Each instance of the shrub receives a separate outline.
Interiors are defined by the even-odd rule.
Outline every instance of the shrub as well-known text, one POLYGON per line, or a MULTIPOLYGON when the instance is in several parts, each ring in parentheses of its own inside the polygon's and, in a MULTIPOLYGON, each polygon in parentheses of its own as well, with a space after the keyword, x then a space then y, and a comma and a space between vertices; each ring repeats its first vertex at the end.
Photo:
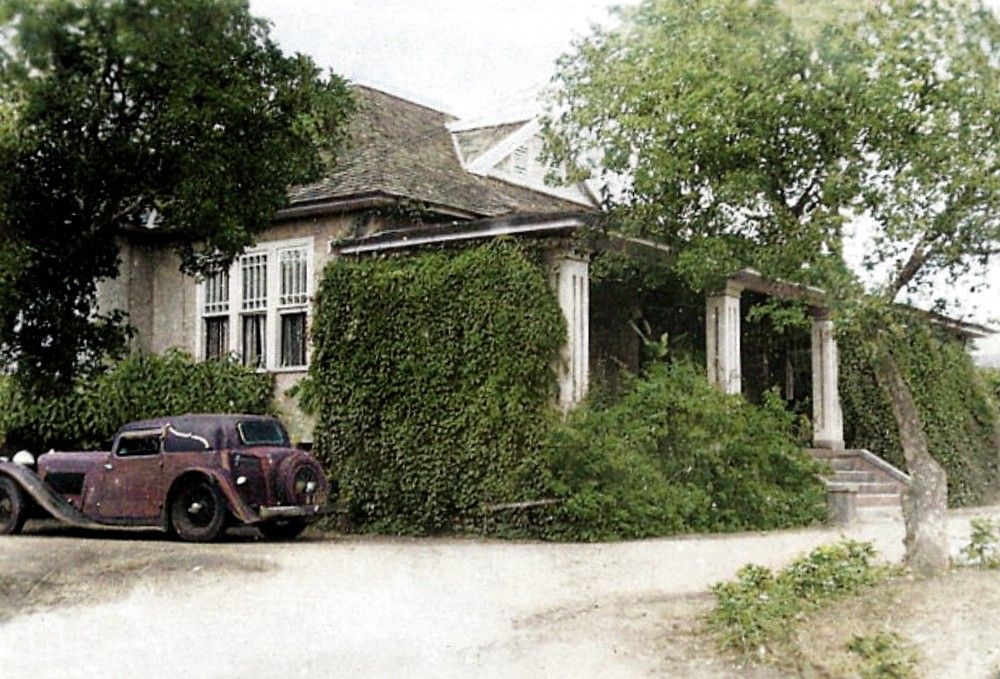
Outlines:
POLYGON ((821 469, 796 443, 792 432, 794 419, 774 393, 766 395, 764 407, 757 407, 736 396, 726 396, 708 383, 703 370, 686 360, 651 365, 642 377, 634 378, 619 402, 606 406, 592 404, 576 410, 564 424, 553 427, 548 448, 553 477, 553 492, 564 499, 546 529, 549 535, 562 538, 599 539, 661 535, 691 531, 729 531, 745 529, 768 529, 805 524, 826 518, 825 489, 815 476, 821 469))
POLYGON ((301 391, 305 406, 317 414, 314 446, 348 499, 352 519, 366 529, 398 533, 423 533, 473 527, 483 517, 482 506, 537 498, 542 482, 539 451, 555 397, 555 377, 552 365, 565 333, 561 312, 541 270, 515 243, 502 241, 467 250, 425 253, 396 259, 336 259, 326 268, 317 300, 311 373, 301 391))
POLYGON ((235 363, 218 361, 198 362, 182 351, 170 350, 160 356, 142 353, 127 357, 104 372, 85 380, 78 380, 70 392, 59 398, 35 398, 21 389, 10 378, 0 382, 0 439, 6 438, 6 446, 34 449, 88 449, 101 447, 123 423, 164 415, 191 412, 229 412, 264 413, 270 410, 273 387, 271 378, 235 363))
POLYGON ((759 565, 749 564, 738 571, 735 581, 718 583, 712 589, 716 602, 708 617, 708 624, 723 648, 764 658, 790 639, 794 620, 831 602, 864 590, 883 580, 889 573, 888 568, 874 564, 874 549, 871 543, 843 539, 836 543, 821 546, 792 562, 777 573, 759 565))
MULTIPOLYGON (((931 453, 948 474, 949 502, 952 506, 984 504, 1000 497, 1000 427, 996 408, 980 375, 960 342, 914 315, 902 319, 902 331, 889 347, 912 391, 920 412, 931 453)), ((888 399, 879 386, 865 358, 856 331, 842 327, 839 382, 843 406, 846 442, 849 447, 865 448, 905 470, 898 430, 888 399)))

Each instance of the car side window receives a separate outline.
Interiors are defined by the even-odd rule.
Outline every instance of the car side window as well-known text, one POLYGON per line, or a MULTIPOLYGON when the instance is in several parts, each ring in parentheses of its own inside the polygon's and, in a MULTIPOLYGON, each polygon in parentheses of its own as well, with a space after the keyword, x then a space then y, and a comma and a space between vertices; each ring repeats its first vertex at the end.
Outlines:
POLYGON ((130 437, 122 437, 119 441, 117 451, 117 455, 121 457, 131 456, 154 455, 159 454, 161 445, 162 438, 160 434, 149 435, 130 437))

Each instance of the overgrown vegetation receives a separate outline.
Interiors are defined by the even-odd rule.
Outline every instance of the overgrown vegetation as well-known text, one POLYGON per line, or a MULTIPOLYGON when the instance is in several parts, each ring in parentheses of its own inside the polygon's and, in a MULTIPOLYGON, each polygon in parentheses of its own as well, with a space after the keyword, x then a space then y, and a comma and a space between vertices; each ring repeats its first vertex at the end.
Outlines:
MULTIPOLYGON (((883 336, 892 345, 888 347, 909 383, 920 412, 932 454, 948 473, 949 503, 954 506, 978 505, 993 501, 1000 495, 1000 424, 996 407, 982 378, 961 343, 945 331, 914 315, 900 319, 900 332, 883 336)), ((844 415, 846 443, 850 447, 867 449, 905 470, 898 429, 887 397, 879 385, 863 350, 863 342, 849 329, 844 329, 840 341, 840 386, 844 415)))
POLYGON ((576 539, 605 539, 617 537, 642 537, 694 531, 731 531, 745 529, 770 529, 805 524, 826 518, 825 490, 816 477, 819 467, 796 443, 793 431, 794 419, 775 392, 766 393, 763 407, 753 406, 740 397, 727 396, 709 384, 703 370, 684 358, 668 363, 652 363, 644 375, 631 380, 620 400, 609 405, 591 404, 576 410, 565 423, 553 427, 548 448, 554 477, 553 488, 557 497, 563 498, 546 530, 549 536, 576 539))
POLYGON ((915 652, 898 633, 882 631, 865 635, 856 635, 847 645, 847 649, 860 658, 859 676, 863 679, 909 679, 916 676, 918 662, 915 652))
POLYGON ((887 566, 875 564, 875 550, 871 543, 843 539, 837 543, 821 546, 794 561, 776 573, 765 567, 752 564, 743 567, 737 574, 736 580, 716 584, 712 589, 716 602, 708 617, 708 627, 716 636, 721 647, 761 659, 774 659, 789 641, 796 620, 832 602, 863 591, 884 580, 890 572, 887 566))
POLYGON ((597 540, 703 531, 775 528, 812 522, 826 517, 825 492, 816 477, 818 466, 795 445, 792 417, 775 396, 761 409, 711 388, 701 370, 687 359, 654 362, 642 376, 631 378, 619 399, 594 399, 564 421, 555 410, 554 359, 566 333, 560 311, 539 264, 517 244, 502 241, 467 250, 437 252, 390 259, 337 260, 327 268, 318 298, 310 379, 302 386, 303 402, 319 416, 314 437, 317 452, 340 483, 354 524, 368 531, 421 534, 457 530, 561 539, 597 540))
POLYGON ((78 380, 66 395, 42 399, 32 399, 10 378, 0 379, 0 441, 12 448, 27 448, 31 450, 99 448, 126 422, 170 414, 190 412, 225 412, 264 413, 270 410, 273 386, 271 378, 235 363, 218 361, 198 362, 184 352, 171 350, 160 356, 139 354, 125 358, 108 371, 86 380, 78 380))
POLYGON ((994 399, 994 403, 1000 408, 1000 368, 985 368, 981 370, 981 374, 989 392, 991 393, 994 399))
POLYGON ((543 486, 541 447, 556 387, 551 365, 565 333, 561 312, 540 268, 513 242, 499 242, 459 252, 430 253, 395 259, 337 260, 327 267, 318 297, 310 378, 303 388, 304 402, 316 413, 315 448, 348 499, 352 520, 370 531, 421 533, 471 527, 482 519, 484 506, 540 498, 543 486))
POLYGON ((969 544, 962 548, 961 553, 963 563, 969 566, 992 569, 1000 569, 1000 520, 980 518, 974 518, 970 521, 971 531, 969 544))

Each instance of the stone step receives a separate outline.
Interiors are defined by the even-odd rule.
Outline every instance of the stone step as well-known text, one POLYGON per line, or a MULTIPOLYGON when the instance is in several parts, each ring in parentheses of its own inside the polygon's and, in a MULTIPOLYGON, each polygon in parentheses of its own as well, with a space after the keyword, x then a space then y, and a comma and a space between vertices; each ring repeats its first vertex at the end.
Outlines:
POLYGON ((831 478, 834 482, 849 483, 857 483, 876 482, 881 481, 879 475, 872 471, 850 470, 836 470, 831 478))
POLYGON ((867 482, 858 484, 858 491, 859 495, 876 495, 891 494, 899 497, 899 488, 895 483, 887 482, 867 482))
POLYGON ((901 506, 901 497, 898 493, 859 493, 857 497, 857 507, 901 506))

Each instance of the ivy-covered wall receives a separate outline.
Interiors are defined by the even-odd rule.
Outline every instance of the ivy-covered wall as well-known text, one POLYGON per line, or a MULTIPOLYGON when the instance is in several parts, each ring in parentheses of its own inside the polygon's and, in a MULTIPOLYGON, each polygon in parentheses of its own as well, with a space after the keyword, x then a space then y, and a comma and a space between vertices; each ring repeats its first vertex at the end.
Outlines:
MULTIPOLYGON (((904 320, 904 331, 889 348, 908 381, 919 408, 931 452, 947 471, 949 486, 949 503, 954 506, 978 505, 1000 499, 1000 426, 997 413, 981 374, 974 366, 963 345, 945 332, 916 317, 904 320)), ((851 448, 867 448, 905 471, 898 430, 887 398, 879 387, 860 347, 860 341, 850 330, 843 330, 839 338, 840 356, 839 386, 843 405, 846 445, 851 448)))
POLYGON ((71 392, 60 398, 36 399, 23 392, 9 379, 0 379, 0 442, 10 449, 26 448, 35 452, 46 450, 98 449, 108 441, 122 424, 132 421, 188 412, 219 412, 264 413, 270 411, 273 389, 272 377, 231 362, 198 362, 180 350, 169 350, 163 356, 141 353, 125 358, 105 372, 87 379, 80 379, 71 392))
POLYGON ((540 451, 556 390, 553 360, 565 337, 564 320, 541 267, 515 243, 502 241, 467 250, 426 253, 390 259, 338 259, 326 267, 315 307, 311 375, 302 388, 304 404, 318 416, 313 448, 338 480, 354 520, 372 531, 423 533, 466 527, 483 517, 483 506, 532 499, 540 492, 540 451))

